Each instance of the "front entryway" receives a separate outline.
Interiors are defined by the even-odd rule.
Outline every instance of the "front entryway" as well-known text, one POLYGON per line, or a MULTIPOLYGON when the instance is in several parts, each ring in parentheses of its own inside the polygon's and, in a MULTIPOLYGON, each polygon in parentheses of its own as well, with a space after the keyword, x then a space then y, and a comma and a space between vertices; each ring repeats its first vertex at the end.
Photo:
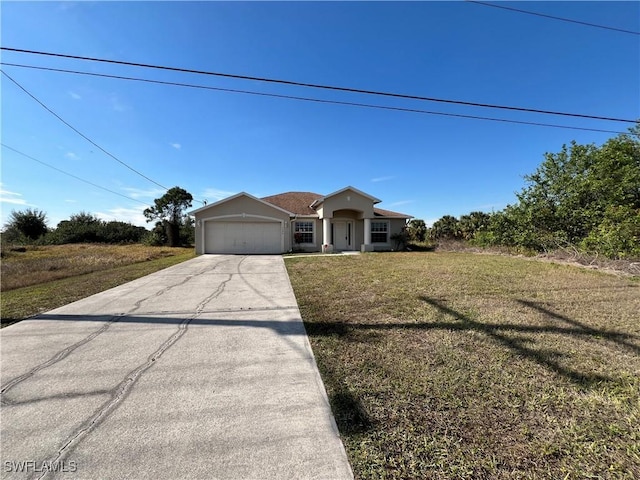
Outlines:
POLYGON ((333 233, 333 240, 334 250, 338 251, 347 250, 353 250, 353 222, 349 221, 335 221, 332 223, 333 233))

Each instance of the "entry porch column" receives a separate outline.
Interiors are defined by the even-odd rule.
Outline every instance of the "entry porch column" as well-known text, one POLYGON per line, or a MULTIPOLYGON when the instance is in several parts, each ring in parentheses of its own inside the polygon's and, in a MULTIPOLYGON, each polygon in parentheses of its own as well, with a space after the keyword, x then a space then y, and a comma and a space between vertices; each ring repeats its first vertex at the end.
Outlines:
POLYGON ((361 252, 365 252, 374 251, 373 246, 371 240, 371 218, 364 218, 364 243, 361 247, 361 252))
POLYGON ((331 253, 333 250, 333 246, 331 243, 331 218, 326 218, 326 216, 323 220, 323 238, 322 253, 331 253))

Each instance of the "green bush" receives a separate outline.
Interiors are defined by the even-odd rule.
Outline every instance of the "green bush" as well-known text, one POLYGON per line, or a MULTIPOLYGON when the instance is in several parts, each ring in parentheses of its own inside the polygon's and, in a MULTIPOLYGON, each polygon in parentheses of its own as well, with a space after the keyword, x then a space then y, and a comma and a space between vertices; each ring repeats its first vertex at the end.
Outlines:
POLYGON ((4 241, 12 243, 32 243, 47 234, 48 230, 45 212, 34 209, 28 209, 24 211, 17 211, 13 210, 10 215, 9 220, 2 234, 4 241))
POLYGON ((167 244, 168 240, 165 227, 162 222, 157 222, 153 230, 147 233, 143 240, 143 243, 149 246, 162 246, 167 244))
MULTIPOLYGON (((472 242, 481 246, 501 245, 529 249, 540 252, 568 247, 617 259, 640 256, 640 222, 638 213, 640 209, 640 124, 630 130, 630 135, 623 134, 609 140, 599 147, 594 145, 580 145, 573 141, 569 147, 564 146, 560 152, 545 154, 543 162, 533 174, 525 176, 528 185, 517 195, 518 203, 490 216, 489 222, 479 228, 472 242)), ((441 233, 452 230, 448 225, 439 225, 441 233)))
POLYGON ((114 221, 106 222, 89 213, 82 212, 71 216, 69 220, 64 220, 59 223, 56 229, 47 236, 48 243, 60 244, 79 243, 108 243, 113 244, 134 243, 138 243, 142 242, 149 232, 143 227, 136 226, 129 223, 118 221, 114 221))
POLYGON ((609 207, 606 211, 603 221, 594 229, 590 233, 580 244, 580 248, 589 253, 601 254, 613 259, 634 258, 640 258, 640 209, 634 210, 628 207, 621 206, 617 207, 609 207))

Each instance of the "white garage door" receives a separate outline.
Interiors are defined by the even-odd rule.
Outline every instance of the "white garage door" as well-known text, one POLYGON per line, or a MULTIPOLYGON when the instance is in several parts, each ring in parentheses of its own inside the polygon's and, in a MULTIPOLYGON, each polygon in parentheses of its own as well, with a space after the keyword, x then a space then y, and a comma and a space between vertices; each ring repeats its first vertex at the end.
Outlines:
POLYGON ((282 253, 282 230, 280 222, 234 222, 210 221, 206 223, 205 236, 205 253, 244 254, 267 254, 282 253))

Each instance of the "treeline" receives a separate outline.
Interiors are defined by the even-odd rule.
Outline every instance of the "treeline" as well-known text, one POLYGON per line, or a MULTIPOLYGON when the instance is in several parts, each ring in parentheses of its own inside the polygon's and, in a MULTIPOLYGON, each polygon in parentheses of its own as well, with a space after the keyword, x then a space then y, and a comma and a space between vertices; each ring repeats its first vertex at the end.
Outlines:
MULTIPOLYGON (((81 243, 106 243, 111 244, 144 243, 151 245, 164 245, 168 243, 166 229, 162 223, 158 222, 153 230, 120 221, 104 221, 90 213, 82 212, 72 215, 69 219, 59 222, 55 228, 47 227, 46 213, 36 209, 28 209, 24 211, 13 211, 2 234, 2 243, 17 244, 34 244, 47 245, 81 243)), ((193 221, 186 216, 182 221, 179 229, 180 243, 186 246, 194 242, 193 221)))
MULTIPOLYGON (((526 186, 517 195, 517 202, 496 213, 473 212, 458 218, 447 215, 435 222, 430 229, 424 229, 424 238, 437 241, 444 238, 467 240, 477 246, 506 246, 541 252, 569 247, 583 253, 604 256, 615 259, 628 258, 640 258, 640 124, 625 133, 609 140, 601 146, 576 144, 565 145, 559 153, 546 153, 543 162, 533 174, 525 176, 526 186)), ((419 240, 417 233, 423 230, 410 224, 409 233, 413 238, 419 240)))
POLYGON ((177 186, 170 189, 162 196, 154 200, 153 206, 145 209, 143 213, 148 222, 156 220, 155 227, 150 231, 145 228, 119 221, 103 221, 91 213, 81 212, 59 223, 55 229, 50 229, 47 224, 46 213, 35 209, 28 209, 24 211, 13 211, 2 233, 2 244, 58 244, 81 243, 144 243, 150 245, 188 246, 195 242, 195 229, 194 220, 185 213, 192 204, 193 198, 189 192, 177 186))

